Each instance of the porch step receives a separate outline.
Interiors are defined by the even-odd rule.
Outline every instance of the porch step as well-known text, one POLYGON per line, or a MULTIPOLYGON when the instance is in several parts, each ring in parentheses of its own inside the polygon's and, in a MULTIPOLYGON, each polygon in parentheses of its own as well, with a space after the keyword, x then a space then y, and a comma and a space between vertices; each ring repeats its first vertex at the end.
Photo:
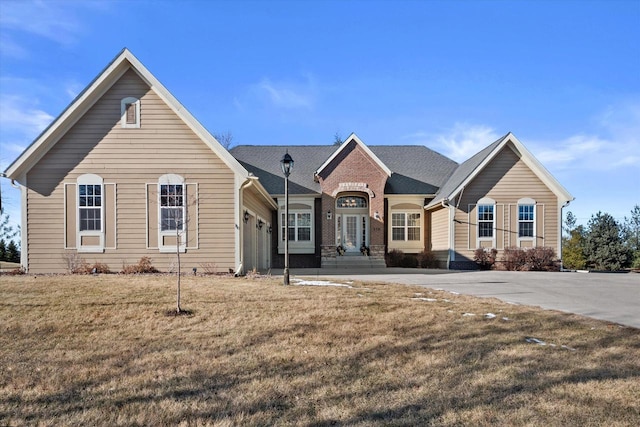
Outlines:
POLYGON ((359 256, 340 256, 333 258, 322 258, 322 268, 349 269, 358 269, 381 268, 385 268, 386 266, 384 259, 371 257, 369 256, 357 255, 359 256))

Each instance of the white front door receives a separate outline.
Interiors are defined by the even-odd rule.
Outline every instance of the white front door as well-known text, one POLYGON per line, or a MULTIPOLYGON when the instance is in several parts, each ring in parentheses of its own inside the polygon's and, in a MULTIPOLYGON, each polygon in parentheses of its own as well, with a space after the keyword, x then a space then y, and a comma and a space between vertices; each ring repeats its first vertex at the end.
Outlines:
POLYGON ((342 240, 346 251, 349 252, 358 252, 361 246, 361 242, 360 219, 363 215, 343 215, 343 221, 344 223, 342 240))

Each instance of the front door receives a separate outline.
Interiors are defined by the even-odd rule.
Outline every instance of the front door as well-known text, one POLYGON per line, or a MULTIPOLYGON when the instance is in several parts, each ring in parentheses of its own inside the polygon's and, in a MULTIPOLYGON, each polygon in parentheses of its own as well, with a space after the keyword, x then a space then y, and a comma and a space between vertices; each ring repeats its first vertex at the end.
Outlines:
POLYGON ((343 219, 344 223, 342 240, 345 248, 346 252, 357 252, 360 250, 361 244, 360 238, 361 234, 360 229, 360 220, 361 215, 343 215, 343 219))

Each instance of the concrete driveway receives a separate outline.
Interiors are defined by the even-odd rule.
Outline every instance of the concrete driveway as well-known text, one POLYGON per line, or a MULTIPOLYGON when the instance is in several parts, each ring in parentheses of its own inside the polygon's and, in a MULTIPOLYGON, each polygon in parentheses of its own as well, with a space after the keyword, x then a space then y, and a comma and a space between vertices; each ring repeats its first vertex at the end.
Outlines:
POLYGON ((495 271, 452 272, 439 270, 391 269, 360 271, 345 273, 334 270, 292 270, 293 275, 312 277, 325 277, 365 281, 379 281, 391 283, 416 285, 482 297, 494 297, 503 301, 579 314, 624 325, 640 328, 640 274, 634 273, 511 272, 495 271))

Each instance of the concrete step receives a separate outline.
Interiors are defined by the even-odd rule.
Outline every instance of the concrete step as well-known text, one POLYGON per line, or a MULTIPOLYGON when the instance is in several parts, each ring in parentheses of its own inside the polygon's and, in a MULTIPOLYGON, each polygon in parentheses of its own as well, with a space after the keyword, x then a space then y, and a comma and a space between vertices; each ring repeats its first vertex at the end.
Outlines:
POLYGON ((371 257, 369 256, 357 255, 359 256, 340 256, 333 258, 322 258, 322 268, 350 269, 386 268, 386 264, 384 259, 371 257))

